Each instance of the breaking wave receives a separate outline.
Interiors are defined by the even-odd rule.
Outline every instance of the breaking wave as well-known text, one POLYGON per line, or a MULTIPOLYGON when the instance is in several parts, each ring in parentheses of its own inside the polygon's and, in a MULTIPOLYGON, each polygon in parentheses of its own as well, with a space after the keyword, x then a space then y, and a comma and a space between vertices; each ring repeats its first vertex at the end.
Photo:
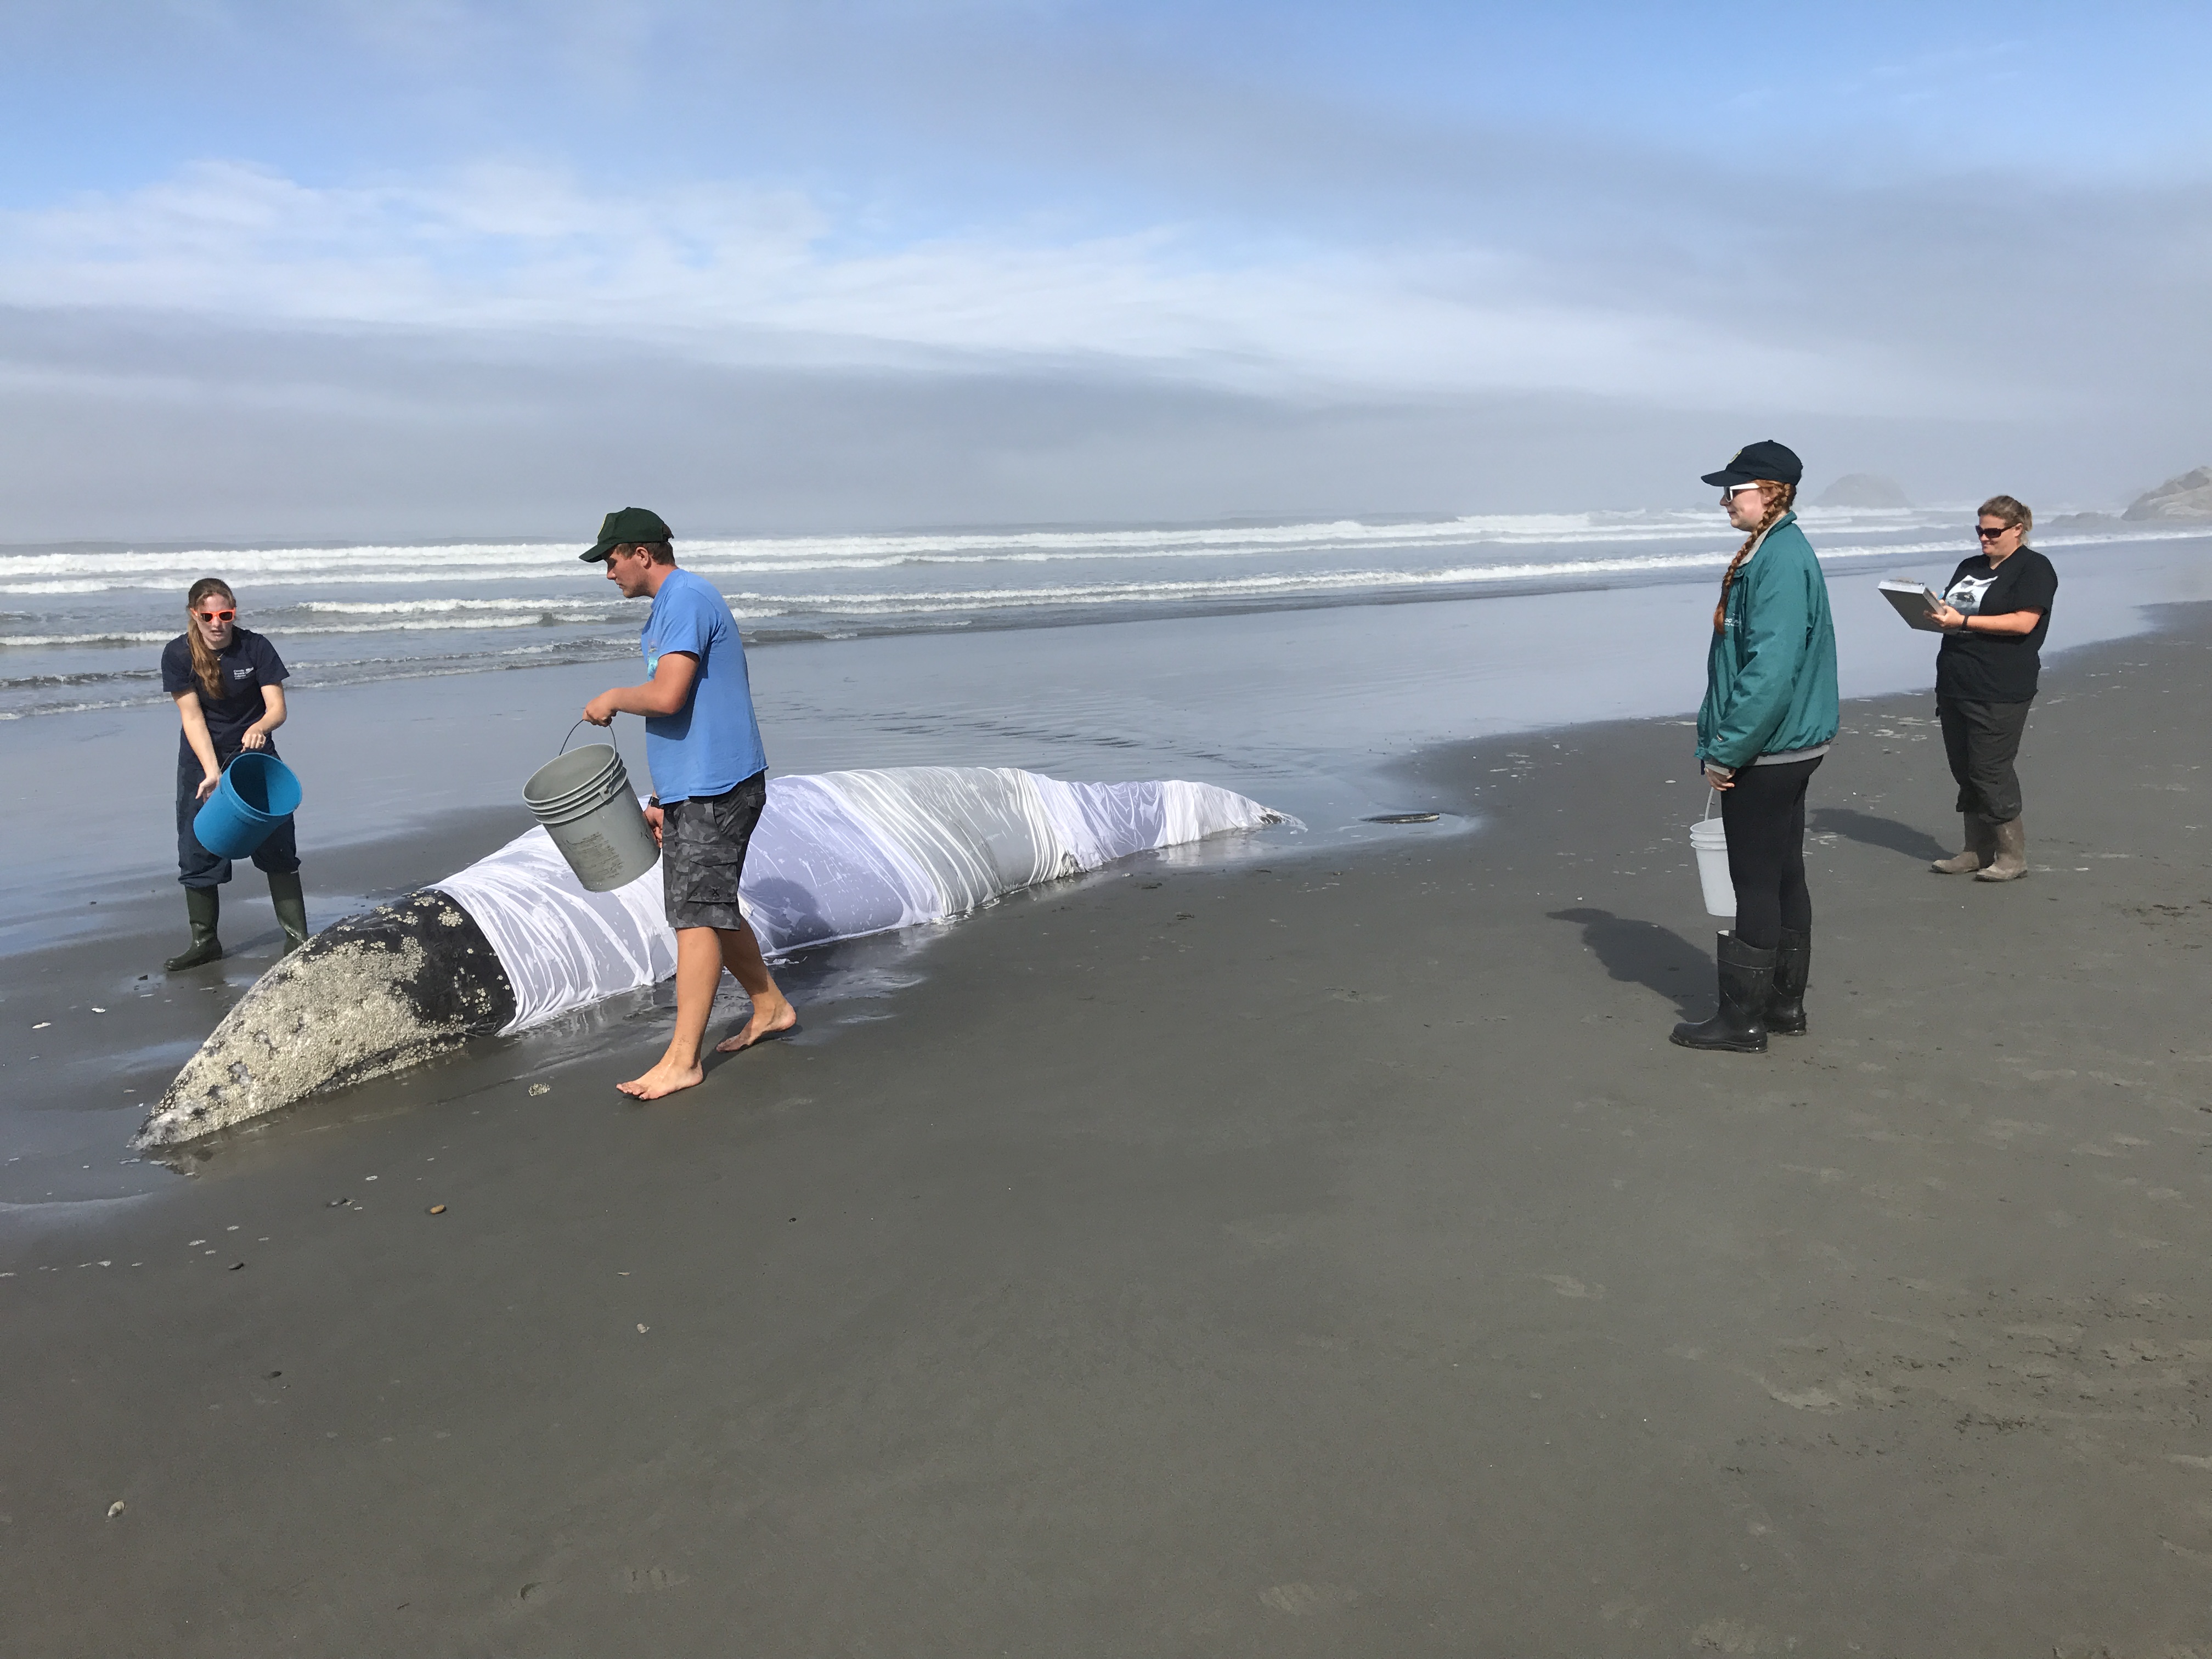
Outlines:
MULTIPOLYGON (((1350 604, 1701 580, 1724 563, 1739 538, 1700 508, 1278 524, 679 539, 683 564, 717 585, 755 642, 1350 604)), ((571 541, 446 543, 441 545, 0 550, 1 720, 151 701, 152 651, 181 632, 183 590, 198 576, 219 571, 240 591, 242 623, 276 639, 301 686, 600 659, 632 653, 644 605, 619 598, 571 541)), ((1802 521, 1830 566, 1891 562, 1889 574, 1966 556, 1967 508, 1805 511, 1802 521)), ((2191 527, 2124 526, 2110 521, 2075 526, 2038 538, 2045 549, 2201 537, 2191 527)))

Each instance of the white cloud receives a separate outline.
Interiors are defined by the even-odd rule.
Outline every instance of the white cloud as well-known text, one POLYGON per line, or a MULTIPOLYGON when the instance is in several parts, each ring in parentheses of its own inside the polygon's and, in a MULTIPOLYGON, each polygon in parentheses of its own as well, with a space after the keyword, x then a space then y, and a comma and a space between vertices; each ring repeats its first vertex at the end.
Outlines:
POLYGON ((510 163, 483 163, 434 177, 326 188, 238 163, 200 162, 154 185, 0 218, 0 301, 27 307, 93 306, 301 323, 563 332, 674 346, 709 361, 907 363, 1058 361, 1295 399, 1538 390, 1660 401, 1674 407, 1759 407, 1847 413, 1939 412, 1949 399, 1914 368, 1863 347, 1766 344, 1752 364, 1731 328, 1613 296, 1574 299, 1534 261, 1468 246, 1227 252, 1181 226, 1077 240, 992 230, 848 252, 832 214, 799 192, 728 185, 672 185, 646 191, 592 191, 562 173, 510 163))

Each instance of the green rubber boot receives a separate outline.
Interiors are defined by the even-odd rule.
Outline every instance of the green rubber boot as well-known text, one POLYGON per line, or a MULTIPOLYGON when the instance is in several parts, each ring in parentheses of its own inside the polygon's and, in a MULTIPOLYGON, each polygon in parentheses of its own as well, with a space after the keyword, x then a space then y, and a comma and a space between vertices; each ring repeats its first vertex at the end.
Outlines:
POLYGON ((297 872, 284 873, 269 873, 268 879, 274 912, 286 935, 287 942, 282 954, 286 956, 305 945, 309 937, 301 880, 297 872))
POLYGON ((185 888, 185 896, 192 942, 186 951, 165 963, 165 970, 175 973, 222 959, 224 953, 217 936, 220 902, 218 889, 185 888))

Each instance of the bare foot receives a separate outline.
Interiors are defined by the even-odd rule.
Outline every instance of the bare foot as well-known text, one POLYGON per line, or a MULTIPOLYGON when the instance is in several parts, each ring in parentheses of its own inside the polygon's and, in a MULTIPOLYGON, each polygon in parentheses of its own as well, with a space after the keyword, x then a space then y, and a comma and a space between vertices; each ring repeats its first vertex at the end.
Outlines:
POLYGON ((794 1006, 779 995, 772 1004, 756 1000, 750 1020, 741 1030, 717 1045, 717 1052, 735 1053, 797 1026, 798 1018, 794 1006))
POLYGON ((665 1059, 638 1079, 617 1085, 618 1091, 641 1100, 656 1099, 698 1085, 703 1080, 703 1070, 696 1063, 687 1066, 678 1066, 665 1059))

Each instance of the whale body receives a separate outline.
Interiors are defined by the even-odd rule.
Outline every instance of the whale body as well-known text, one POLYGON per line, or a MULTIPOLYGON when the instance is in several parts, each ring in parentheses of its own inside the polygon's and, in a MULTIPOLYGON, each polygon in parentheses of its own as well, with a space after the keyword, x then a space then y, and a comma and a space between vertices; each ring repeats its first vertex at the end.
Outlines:
MULTIPOLYGON (((270 969, 222 1019, 155 1103, 133 1144, 143 1149, 182 1145, 277 1110, 317 1091, 384 1076, 486 1034, 520 1031, 673 975, 677 954, 656 869, 611 893, 586 893, 541 827, 429 888, 332 925, 270 969)), ((1137 852, 1295 820, 1216 786, 1176 781, 1084 785, 1012 769, 913 768, 775 778, 748 852, 741 892, 744 910, 769 956, 963 915, 1008 892, 1083 872, 1137 852)))

